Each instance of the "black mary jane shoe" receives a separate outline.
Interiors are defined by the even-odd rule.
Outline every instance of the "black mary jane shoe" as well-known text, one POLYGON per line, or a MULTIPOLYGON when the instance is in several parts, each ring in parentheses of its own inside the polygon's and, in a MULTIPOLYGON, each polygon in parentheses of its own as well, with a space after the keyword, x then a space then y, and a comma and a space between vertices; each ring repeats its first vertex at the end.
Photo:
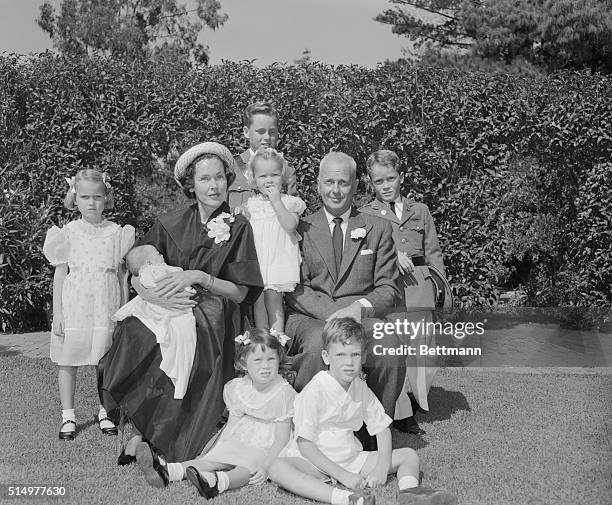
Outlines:
POLYGON ((190 481, 191 484, 195 486, 201 496, 207 499, 211 499, 219 494, 218 487, 218 481, 211 487, 206 479, 202 477, 196 468, 190 465, 185 471, 186 478, 190 481))
POLYGON ((116 426, 115 427, 113 421, 107 417, 103 417, 105 418, 98 419, 98 425, 104 435, 115 436, 119 435, 118 434, 118 430, 116 426), (113 423, 113 427, 102 428, 101 423, 104 421, 108 421, 112 423, 113 423))
POLYGON ((124 449, 118 457, 117 462, 118 466, 126 466, 136 462, 136 458, 135 456, 126 454, 124 449))
POLYGON ((161 488, 167 487, 169 482, 169 477, 167 469, 161 462, 156 454, 146 442, 140 442, 136 448, 136 462, 143 472, 145 479, 152 487, 161 488))
POLYGON ((67 420, 65 421, 64 421, 60 429, 59 436, 59 440, 74 440, 76 436, 76 422, 73 420, 67 420), (68 424, 73 424, 75 429, 72 431, 62 431, 62 428, 68 424))

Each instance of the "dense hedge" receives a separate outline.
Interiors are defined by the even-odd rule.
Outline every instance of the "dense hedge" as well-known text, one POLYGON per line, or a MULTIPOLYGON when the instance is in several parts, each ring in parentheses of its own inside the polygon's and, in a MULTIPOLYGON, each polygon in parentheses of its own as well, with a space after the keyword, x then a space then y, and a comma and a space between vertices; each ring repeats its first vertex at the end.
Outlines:
MULTIPOLYGON (((246 147, 239 112, 250 102, 263 99, 273 101, 281 111, 281 149, 296 168, 300 191, 313 210, 318 204, 315 183, 318 161, 328 150, 337 149, 353 155, 361 169, 369 152, 381 147, 395 149, 410 170, 405 189, 430 206, 439 231, 451 284, 462 307, 495 305, 499 286, 523 287, 526 303, 534 305, 611 305, 612 264, 611 235, 612 83, 606 78, 584 74, 566 74, 537 78, 480 74, 388 64, 375 69, 309 63, 291 66, 275 65, 260 69, 248 64, 229 63, 209 68, 131 66, 108 60, 71 61, 47 53, 32 58, 0 57, 0 174, 3 196, 0 206, 0 330, 22 330, 42 323, 34 315, 50 297, 52 273, 40 251, 46 228, 76 218, 62 207, 66 176, 85 166, 110 172, 117 194, 116 209, 108 216, 122 224, 129 222, 144 230, 154 215, 180 203, 168 170, 173 153, 199 140, 218 140, 237 153, 246 147)), ((361 184, 359 200, 368 199, 366 184, 361 184)))

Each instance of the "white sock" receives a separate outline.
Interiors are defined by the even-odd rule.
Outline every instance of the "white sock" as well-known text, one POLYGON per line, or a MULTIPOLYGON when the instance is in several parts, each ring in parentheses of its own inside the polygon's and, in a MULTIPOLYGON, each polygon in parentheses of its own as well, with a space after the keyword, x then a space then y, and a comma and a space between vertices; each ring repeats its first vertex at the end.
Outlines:
POLYGON ((167 468, 170 482, 175 482, 182 481, 185 476, 185 472, 183 467, 181 463, 167 463, 167 468))
POLYGON ((66 410, 62 410, 62 422, 69 420, 75 421, 75 410, 73 409, 64 409, 66 410))
POLYGON ((230 484, 229 477, 227 473, 228 472, 219 471, 217 473, 216 471, 217 480, 217 484, 219 493, 221 493, 225 491, 229 488, 229 482, 230 484))
POLYGON ((346 490, 342 490, 338 488, 332 488, 331 505, 349 505, 349 497, 353 492, 346 490))
POLYGON ((107 417, 107 412, 103 406, 101 404, 99 407, 98 419, 100 420, 106 417, 107 417))
MULTIPOLYGON (((69 420, 76 421, 74 409, 66 409, 62 411, 62 423, 63 423, 69 420)), ((71 424, 66 424, 61 427, 60 431, 65 432, 71 432, 76 430, 75 425, 71 424)))
POLYGON ((399 489, 401 490, 405 490, 411 488, 417 487, 418 485, 418 479, 413 476, 409 475, 408 475, 399 479, 398 484, 399 489))

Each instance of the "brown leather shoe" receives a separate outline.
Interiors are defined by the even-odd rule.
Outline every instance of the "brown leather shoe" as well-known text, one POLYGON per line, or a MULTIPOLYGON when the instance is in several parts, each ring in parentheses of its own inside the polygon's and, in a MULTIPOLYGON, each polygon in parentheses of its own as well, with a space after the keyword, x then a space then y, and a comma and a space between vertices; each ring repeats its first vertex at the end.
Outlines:
POLYGON ((439 490, 420 486, 407 489, 400 492, 398 496, 398 505, 457 505, 457 497, 453 494, 444 490, 439 490))
POLYGON ((393 421, 393 427, 400 431, 404 433, 418 435, 422 435, 426 433, 418 424, 413 415, 410 417, 393 421))

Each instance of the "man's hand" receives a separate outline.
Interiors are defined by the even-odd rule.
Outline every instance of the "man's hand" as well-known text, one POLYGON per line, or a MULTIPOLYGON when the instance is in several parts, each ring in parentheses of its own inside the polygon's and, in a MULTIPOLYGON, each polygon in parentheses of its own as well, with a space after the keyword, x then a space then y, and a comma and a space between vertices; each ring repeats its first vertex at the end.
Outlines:
POLYGON ((347 307, 342 309, 338 310, 329 316, 326 321, 337 318, 341 318, 346 317, 353 318, 356 322, 361 322, 362 316, 362 309, 364 308, 362 304, 356 301, 347 307))
POLYGON ((249 484, 259 485, 265 483, 268 477, 268 474, 266 470, 262 467, 257 467, 257 469, 253 472, 252 472, 249 480, 249 484))
POLYGON ((415 267, 410 258, 405 252, 397 250, 397 257, 399 269, 402 274, 415 272, 415 267))
POLYGON ((368 487, 374 487, 385 484, 387 480, 388 469, 384 467, 384 465, 377 464, 372 470, 365 478, 365 485, 368 487))
POLYGON ((65 323, 63 314, 60 312, 54 312, 52 326, 53 334, 63 337, 64 333, 65 323))
POLYGON ((364 479, 361 475, 346 471, 343 475, 341 479, 338 479, 340 483, 350 489, 357 490, 364 488, 364 479))

